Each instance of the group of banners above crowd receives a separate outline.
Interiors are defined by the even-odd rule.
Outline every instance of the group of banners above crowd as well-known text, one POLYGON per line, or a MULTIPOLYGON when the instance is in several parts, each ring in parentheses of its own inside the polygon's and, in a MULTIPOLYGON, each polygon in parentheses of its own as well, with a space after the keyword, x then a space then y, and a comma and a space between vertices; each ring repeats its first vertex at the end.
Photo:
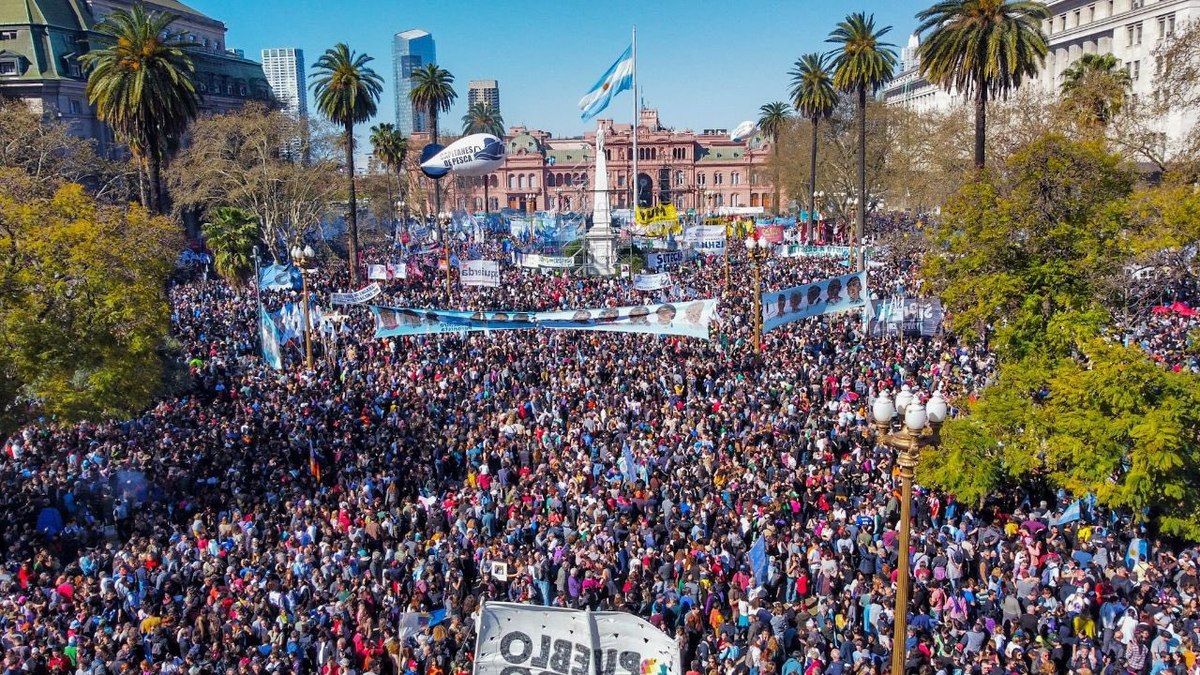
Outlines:
MULTIPOLYGON (((629 306, 574 309, 547 312, 495 311, 468 311, 367 305, 375 320, 374 337, 423 336, 498 330, 539 329, 580 330, 682 336, 709 340, 712 321, 717 318, 718 299, 695 298, 695 290, 678 287, 669 272, 635 275, 633 286, 640 291, 659 294, 659 299, 674 301, 629 306)), ((944 312, 936 298, 916 298, 868 301, 867 272, 860 271, 760 295, 762 330, 768 332, 791 323, 816 316, 864 310, 864 325, 872 336, 899 333, 932 335, 940 331, 944 312)), ((301 313, 291 304, 276 312, 260 311, 263 357, 275 368, 281 367, 280 346, 300 334, 294 325, 301 313)), ((492 260, 469 260, 459 264, 462 286, 497 287, 501 284, 500 262, 492 260)), ((279 290, 300 287, 289 266, 274 266, 261 272, 260 289, 279 290)), ((384 292, 378 281, 356 291, 330 294, 331 305, 365 305, 384 292)), ((370 276, 390 280, 405 279, 403 273, 370 276)), ((320 315, 314 302, 310 307, 320 315)))

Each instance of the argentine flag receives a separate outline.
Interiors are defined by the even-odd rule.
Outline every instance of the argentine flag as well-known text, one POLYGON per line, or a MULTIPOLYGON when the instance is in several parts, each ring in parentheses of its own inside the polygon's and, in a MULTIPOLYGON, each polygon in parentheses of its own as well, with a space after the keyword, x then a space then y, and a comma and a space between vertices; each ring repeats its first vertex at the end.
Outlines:
POLYGON ((600 78, 592 88, 579 102, 582 120, 588 120, 595 116, 605 109, 613 97, 620 92, 631 88, 634 68, 631 44, 600 78))

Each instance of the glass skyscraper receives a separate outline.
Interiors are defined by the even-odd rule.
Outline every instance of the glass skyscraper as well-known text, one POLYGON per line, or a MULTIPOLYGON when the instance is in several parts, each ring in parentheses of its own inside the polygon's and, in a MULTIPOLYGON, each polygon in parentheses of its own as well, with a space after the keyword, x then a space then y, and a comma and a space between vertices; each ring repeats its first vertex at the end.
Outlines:
POLYGON ((415 110, 410 100, 410 93, 412 89, 411 76, 414 71, 426 65, 436 63, 436 55, 434 37, 428 32, 417 28, 395 34, 393 42, 393 80, 395 84, 395 99, 396 125, 400 132, 406 137, 415 132, 429 132, 429 118, 426 112, 415 110))
POLYGON ((262 49, 263 70, 276 98, 294 118, 304 118, 308 115, 305 64, 302 50, 293 48, 262 49))

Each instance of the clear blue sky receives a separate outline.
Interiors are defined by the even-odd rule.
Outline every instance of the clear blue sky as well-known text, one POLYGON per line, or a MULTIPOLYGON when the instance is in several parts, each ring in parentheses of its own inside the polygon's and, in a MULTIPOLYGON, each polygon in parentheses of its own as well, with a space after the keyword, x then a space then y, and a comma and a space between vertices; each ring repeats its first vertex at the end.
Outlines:
MULTIPOLYGON (((227 24, 227 44, 258 60, 263 47, 302 47, 309 67, 325 49, 340 41, 377 59, 371 64, 386 82, 377 121, 394 121, 390 40, 395 32, 416 28, 428 30, 435 38, 439 64, 454 74, 459 100, 441 124, 447 132, 460 128, 469 79, 498 79, 502 113, 507 125, 521 124, 563 136, 577 135, 595 124, 580 121, 577 101, 629 43, 632 25, 638 32, 638 84, 647 107, 657 107, 663 125, 679 128, 733 128, 742 120, 754 118, 763 102, 787 99, 788 71, 799 54, 831 48, 824 40, 835 23, 852 11, 874 12, 878 24, 894 26, 888 37, 900 52, 916 24, 914 13, 930 4, 930 0, 859 0, 845 3, 814 0, 742 0, 738 2, 671 0, 546 1, 378 0, 303 1, 289 0, 182 0, 187 4, 227 24)), ((602 115, 624 123, 633 115, 629 92, 620 94, 602 115)))

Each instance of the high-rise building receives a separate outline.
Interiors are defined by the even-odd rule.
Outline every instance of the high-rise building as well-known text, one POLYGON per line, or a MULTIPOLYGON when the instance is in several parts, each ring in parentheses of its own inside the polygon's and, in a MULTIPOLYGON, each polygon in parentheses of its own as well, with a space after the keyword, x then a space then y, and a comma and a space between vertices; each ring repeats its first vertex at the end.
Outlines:
POLYGON ((395 98, 396 126, 404 136, 410 136, 415 132, 429 132, 429 123, 427 111, 416 110, 409 97, 412 90, 411 76, 413 72, 426 65, 436 63, 436 54, 434 38, 429 32, 417 28, 394 34, 393 45, 393 80, 395 84, 395 98))
POLYGON ((491 105, 495 110, 499 111, 500 107, 500 96, 498 84, 497 80, 470 80, 468 90, 468 106, 472 106, 478 103, 486 103, 491 105))
POLYGON ((263 70, 276 98, 293 117, 300 118, 308 117, 305 66, 303 50, 294 48, 271 48, 262 50, 261 54, 262 58, 263 70))

